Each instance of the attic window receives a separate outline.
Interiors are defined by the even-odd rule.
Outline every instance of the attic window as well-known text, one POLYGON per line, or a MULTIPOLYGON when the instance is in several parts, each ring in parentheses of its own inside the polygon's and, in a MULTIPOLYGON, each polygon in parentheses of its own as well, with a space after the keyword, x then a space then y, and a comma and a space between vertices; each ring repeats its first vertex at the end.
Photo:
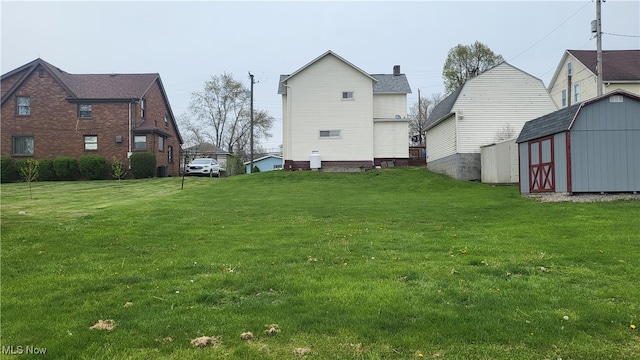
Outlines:
POLYGON ((615 103, 622 103, 623 101, 623 96, 621 95, 614 95, 609 98, 609 100, 610 102, 615 103))
POLYGON ((141 118, 145 118, 146 114, 146 101, 145 99, 141 99, 140 101, 141 113, 141 118))
POLYGON ((40 78, 43 78, 44 76, 44 69, 40 68, 38 70, 38 74, 40 78))
POLYGON ((342 92, 342 100, 354 100, 354 94, 351 90, 351 92, 342 92))
POLYGON ((568 62, 567 65, 567 75, 570 76, 572 75, 572 62, 568 62))
POLYGON ((164 124, 165 128, 168 128, 169 126, 168 119, 166 115, 164 117, 164 124))
POLYGON ((319 137, 322 138, 340 138, 341 136, 341 130, 320 130, 319 133, 319 137))

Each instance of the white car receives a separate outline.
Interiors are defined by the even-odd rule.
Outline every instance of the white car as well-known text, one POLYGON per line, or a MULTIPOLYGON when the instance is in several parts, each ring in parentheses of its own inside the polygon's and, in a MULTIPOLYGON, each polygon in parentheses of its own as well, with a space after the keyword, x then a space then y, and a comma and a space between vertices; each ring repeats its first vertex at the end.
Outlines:
POLYGON ((220 167, 218 163, 215 159, 209 158, 199 158, 193 160, 186 166, 185 173, 187 175, 202 175, 212 177, 214 176, 219 177, 220 171, 220 167))

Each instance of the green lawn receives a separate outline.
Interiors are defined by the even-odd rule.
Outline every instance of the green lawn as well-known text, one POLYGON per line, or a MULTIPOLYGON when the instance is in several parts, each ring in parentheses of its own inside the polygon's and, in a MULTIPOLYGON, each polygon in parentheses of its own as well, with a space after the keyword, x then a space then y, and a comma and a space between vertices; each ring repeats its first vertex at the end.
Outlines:
POLYGON ((591 203, 542 203, 520 196, 516 186, 500 187, 457 181, 416 168, 355 173, 273 172, 225 178, 187 178, 182 191, 180 178, 115 181, 33 183, 33 200, 26 184, 1 184, 1 358, 43 358, 30 347, 46 348, 46 357, 60 359, 417 359, 633 359, 640 357, 640 287, 640 201, 591 203), (218 339, 216 346, 193 348, 190 340, 204 335, 218 339), (88 329, 99 320, 113 320, 117 326, 111 331, 88 329), (277 324, 280 332, 265 334, 269 324, 277 324), (241 340, 242 332, 253 332, 253 341, 241 340))

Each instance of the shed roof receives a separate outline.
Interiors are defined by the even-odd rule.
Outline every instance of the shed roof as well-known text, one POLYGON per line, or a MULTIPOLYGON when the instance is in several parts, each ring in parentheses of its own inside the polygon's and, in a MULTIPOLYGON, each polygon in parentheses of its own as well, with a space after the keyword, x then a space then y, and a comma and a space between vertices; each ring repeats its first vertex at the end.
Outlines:
POLYGON ((640 100, 640 96, 618 89, 602 96, 569 106, 548 114, 526 122, 517 139, 516 142, 520 143, 569 130, 577 117, 582 107, 609 97, 615 95, 621 95, 634 98, 640 100))

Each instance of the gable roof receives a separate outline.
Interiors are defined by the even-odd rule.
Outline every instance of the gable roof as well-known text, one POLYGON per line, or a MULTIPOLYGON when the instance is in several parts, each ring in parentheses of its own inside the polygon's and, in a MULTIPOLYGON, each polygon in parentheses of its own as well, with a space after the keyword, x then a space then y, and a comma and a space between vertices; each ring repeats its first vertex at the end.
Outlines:
POLYGON ((462 91, 467 84, 472 81, 477 81, 485 74, 501 66, 507 66, 516 70, 539 81, 544 87, 544 85, 540 79, 512 65, 505 61, 500 63, 469 79, 463 84, 437 104, 432 111, 427 119, 425 128, 428 129, 448 117, 454 114, 453 108, 462 91))
MULTIPOLYGON (((603 66, 603 82, 636 82, 640 81, 640 49, 632 50, 602 50, 603 66)), ((569 55, 573 57, 588 69, 594 77, 597 75, 597 50, 566 50, 549 84, 550 87, 555 82, 561 71, 566 60, 569 55)))
POLYGON ((155 73, 135 74, 70 74, 39 58, 0 76, 1 81, 17 75, 21 78, 2 96, 1 104, 5 103, 13 94, 37 69, 42 68, 54 78, 67 93, 69 101, 78 100, 123 101, 139 100, 144 97, 153 84, 157 81, 168 110, 180 143, 182 144, 183 140, 177 125, 165 90, 159 75, 155 73))
POLYGON ((286 87, 284 86, 285 82, 321 59, 330 55, 335 57, 374 81, 373 92, 375 94, 404 94, 411 93, 411 90, 405 74, 396 75, 390 74, 368 74, 358 67, 338 55, 329 49, 328 51, 318 57, 291 74, 287 75, 280 75, 278 94, 286 94, 286 87))
POLYGON ((634 98, 640 100, 640 96, 618 89, 617 90, 607 93, 599 97, 588 100, 584 102, 575 104, 526 122, 517 139, 516 142, 520 143, 569 130, 577 117, 582 107, 609 97, 615 95, 621 95, 634 98))
POLYGON ((461 85, 456 90, 446 97, 436 105, 432 111, 427 119, 425 126, 427 128, 434 124, 440 120, 453 114, 452 110, 454 105, 458 98, 464 86, 465 85, 461 85))

